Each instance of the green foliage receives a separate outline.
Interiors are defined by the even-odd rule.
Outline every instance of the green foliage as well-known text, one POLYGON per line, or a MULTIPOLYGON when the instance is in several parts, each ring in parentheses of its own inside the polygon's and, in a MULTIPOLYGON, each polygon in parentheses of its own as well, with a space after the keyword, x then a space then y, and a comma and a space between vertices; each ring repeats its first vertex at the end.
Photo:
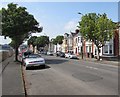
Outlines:
POLYGON ((79 21, 79 26, 78 26, 80 29, 80 31, 84 38, 87 40, 93 41, 96 45, 96 46, 100 48, 100 47, 104 46, 105 42, 110 40, 112 38, 113 34, 114 31, 113 31, 115 27, 115 23, 113 23, 111 19, 108 19, 106 14, 101 14, 103 15, 99 14, 98 15, 95 13, 91 13, 87 14, 86 13, 83 17, 82 15, 82 19, 80 23, 79 21))
POLYGON ((31 39, 28 40, 28 45, 31 45, 29 44, 33 45, 34 48, 36 45, 36 41, 35 41, 37 38, 37 36, 33 36, 29 38, 31 39))
POLYGON ((11 43, 9 43, 10 46, 14 48, 15 48, 15 41, 12 40, 11 43))
POLYGON ((55 45, 57 45, 57 40, 56 39, 52 39, 52 43, 55 45))
POLYGON ((27 12, 25 7, 18 7, 18 5, 16 4, 10 3, 9 5, 8 3, 8 7, 7 9, 3 8, 0 10, 0 14, 2 14, 2 20, 1 24, 2 26, 2 35, 10 37, 14 42, 15 40, 16 55, 16 59, 17 61, 18 48, 21 43, 30 36, 32 32, 41 32, 42 30, 41 26, 39 29, 38 25, 39 27, 39 23, 35 20, 34 16, 30 14, 27 12))
POLYGON ((37 37, 35 41, 36 45, 39 47, 45 47, 48 43, 49 45, 49 37, 47 36, 39 36, 41 37, 37 37))
POLYGON ((54 39, 53 39, 52 43, 56 45, 58 44, 56 43, 60 44, 64 43, 63 42, 64 37, 60 35, 59 35, 54 39))
POLYGON ((18 39, 19 37, 19 41, 16 41, 21 43, 25 38, 29 38, 28 37, 30 33, 29 33, 30 31, 34 32, 39 31, 38 24, 38 22, 33 18, 35 17, 27 12, 25 7, 18 7, 17 4, 10 3, 9 5, 8 3, 8 9, 2 8, 2 32, 3 35, 8 36, 13 40, 16 40, 16 38, 18 39))

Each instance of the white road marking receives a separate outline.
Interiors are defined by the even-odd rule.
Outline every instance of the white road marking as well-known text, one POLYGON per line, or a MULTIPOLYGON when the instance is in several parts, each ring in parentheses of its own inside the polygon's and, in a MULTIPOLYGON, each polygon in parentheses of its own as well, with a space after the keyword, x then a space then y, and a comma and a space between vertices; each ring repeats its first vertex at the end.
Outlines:
POLYGON ((85 67, 88 68, 97 70, 98 68, 87 66, 85 67))

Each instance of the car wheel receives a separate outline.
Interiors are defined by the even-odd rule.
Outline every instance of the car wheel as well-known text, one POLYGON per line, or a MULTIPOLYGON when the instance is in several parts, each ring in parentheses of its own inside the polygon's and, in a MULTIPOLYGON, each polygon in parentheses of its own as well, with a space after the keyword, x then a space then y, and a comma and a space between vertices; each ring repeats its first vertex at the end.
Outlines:
POLYGON ((28 67, 25 67, 26 70, 28 70, 28 67))

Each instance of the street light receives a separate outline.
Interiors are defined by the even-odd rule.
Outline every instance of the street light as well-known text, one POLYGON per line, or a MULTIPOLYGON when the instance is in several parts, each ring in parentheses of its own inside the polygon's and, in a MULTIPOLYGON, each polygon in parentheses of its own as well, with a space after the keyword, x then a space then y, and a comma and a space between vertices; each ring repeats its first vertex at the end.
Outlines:
MULTIPOLYGON (((83 58, 83 37, 82 35, 81 40, 82 44, 81 48, 82 60, 83 58)), ((79 12, 77 13, 83 16, 83 14, 79 12)))

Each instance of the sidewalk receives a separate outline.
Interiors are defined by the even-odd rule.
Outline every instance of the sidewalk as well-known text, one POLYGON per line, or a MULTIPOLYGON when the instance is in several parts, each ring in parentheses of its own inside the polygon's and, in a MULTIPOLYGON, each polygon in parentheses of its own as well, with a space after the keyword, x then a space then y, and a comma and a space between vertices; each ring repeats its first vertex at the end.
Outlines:
POLYGON ((83 59, 80 57, 79 56, 79 60, 89 61, 99 63, 111 65, 116 65, 117 67, 120 63, 120 62, 116 61, 112 61, 102 60, 98 61, 97 59, 93 58, 88 58, 84 57, 83 59))
POLYGON ((3 68, 1 69, 3 70, 2 75, 2 94, 3 96, 1 97, 7 97, 8 95, 12 97, 18 97, 16 96, 25 97, 24 94, 25 96, 24 90, 24 86, 22 77, 21 64, 18 62, 14 62, 14 56, 11 57, 5 60, 2 64, 3 68))

